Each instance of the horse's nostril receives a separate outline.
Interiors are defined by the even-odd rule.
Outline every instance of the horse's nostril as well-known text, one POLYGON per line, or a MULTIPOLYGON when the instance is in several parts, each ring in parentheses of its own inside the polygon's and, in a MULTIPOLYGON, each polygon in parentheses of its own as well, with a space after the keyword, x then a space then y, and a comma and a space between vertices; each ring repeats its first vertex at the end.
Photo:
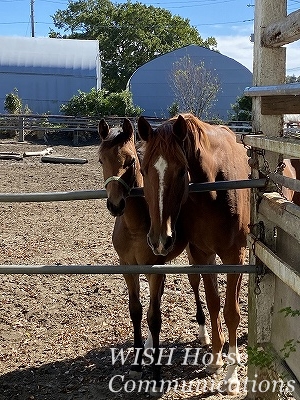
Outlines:
POLYGON ((171 236, 167 236, 164 247, 165 247, 166 251, 167 250, 171 247, 172 247, 174 242, 174 238, 171 236))
POLYGON ((114 216, 119 216, 123 214, 125 209, 125 200, 123 199, 120 200, 119 204, 117 204, 117 205, 113 203, 108 199, 107 200, 107 207, 110 213, 114 216))

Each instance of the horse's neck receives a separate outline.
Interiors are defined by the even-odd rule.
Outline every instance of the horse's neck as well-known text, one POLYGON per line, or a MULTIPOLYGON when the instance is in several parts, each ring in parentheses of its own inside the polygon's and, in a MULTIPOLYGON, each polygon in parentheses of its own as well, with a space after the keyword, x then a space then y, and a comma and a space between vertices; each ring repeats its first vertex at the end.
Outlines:
POLYGON ((139 143, 138 142, 135 146, 135 150, 136 166, 136 183, 137 187, 143 187, 143 177, 140 171, 141 169, 141 159, 143 155, 142 149, 142 145, 139 143))
POLYGON ((125 211, 122 217, 125 224, 127 228, 131 233, 135 233, 137 234, 142 232, 145 237, 150 228, 149 215, 147 205, 145 198, 141 196, 142 197, 128 197, 126 200, 126 204, 125 211))
POLYGON ((212 159, 208 160, 208 155, 201 149, 194 151, 187 149, 186 154, 191 182, 199 183, 206 182, 214 181, 215 176, 212 170, 212 159))
POLYGON ((139 158, 137 156, 136 158, 136 171, 135 173, 136 177, 135 181, 136 179, 136 187, 143 187, 143 177, 140 171, 141 167, 140 166, 139 158))

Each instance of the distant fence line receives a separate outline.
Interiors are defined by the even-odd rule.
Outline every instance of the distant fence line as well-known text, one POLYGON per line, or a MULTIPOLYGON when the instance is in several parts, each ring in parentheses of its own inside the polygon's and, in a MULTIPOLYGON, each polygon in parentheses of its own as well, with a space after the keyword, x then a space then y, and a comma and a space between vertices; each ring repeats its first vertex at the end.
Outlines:
MULTIPOLYGON (((78 135, 81 133, 97 133, 97 123, 101 117, 81 117, 75 116, 53 115, 20 114, 0 114, 0 131, 12 131, 18 133, 19 141, 23 141, 27 133, 32 133, 39 132, 45 136, 52 133, 71 133, 73 136, 73 140, 74 144, 78 143, 78 135)), ((222 123, 229 126, 233 131, 240 132, 247 132, 251 131, 251 126, 249 121, 223 121, 222 123)), ((104 117, 108 122, 110 124, 116 125, 121 123, 124 117, 109 116, 104 117)), ((150 123, 154 125, 159 124, 167 119, 160 118, 147 117, 150 123)), ((129 118, 136 126, 137 117, 129 117, 129 118)), ((219 123, 216 121, 207 121, 211 123, 219 123)))

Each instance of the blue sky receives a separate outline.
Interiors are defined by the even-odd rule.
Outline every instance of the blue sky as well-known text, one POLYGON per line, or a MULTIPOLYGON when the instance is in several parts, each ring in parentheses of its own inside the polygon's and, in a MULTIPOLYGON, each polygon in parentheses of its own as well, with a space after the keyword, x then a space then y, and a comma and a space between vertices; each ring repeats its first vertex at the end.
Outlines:
MULTIPOLYGON (((197 28, 202 38, 213 36, 217 39, 218 49, 221 53, 237 60, 252 71, 252 54, 253 46, 249 38, 253 32, 254 0, 170 0, 154 1, 144 0, 144 4, 168 9, 174 14, 190 20, 191 25, 197 28)), ((31 36, 30 0, 0 0, 0 35, 11 36, 31 36)), ((54 28, 51 16, 59 9, 66 9, 69 0, 34 0, 35 37, 48 36, 50 28, 54 28)), ((300 76, 300 40, 287 46, 287 74, 300 76)), ((300 0, 288 0, 288 13, 300 8, 300 0)), ((123 3, 121 0, 116 2, 123 3)))

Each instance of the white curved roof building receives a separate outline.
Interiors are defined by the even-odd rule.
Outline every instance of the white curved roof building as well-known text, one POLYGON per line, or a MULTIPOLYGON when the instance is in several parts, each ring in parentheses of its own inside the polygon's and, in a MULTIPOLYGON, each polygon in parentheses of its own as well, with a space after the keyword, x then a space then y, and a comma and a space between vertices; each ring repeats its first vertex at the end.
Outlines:
POLYGON ((0 113, 4 113, 4 103, 6 94, 13 92, 15 87, 18 91, 18 95, 22 99, 23 105, 27 104, 33 113, 45 113, 58 114, 60 105, 66 102, 80 90, 88 93, 93 87, 101 89, 101 68, 99 52, 99 44, 97 40, 82 40, 47 38, 9 37, 0 37, 0 113))
POLYGON ((209 118, 215 117, 219 117, 224 120, 228 119, 228 114, 231 110, 231 104, 234 104, 239 96, 243 95, 243 92, 246 87, 252 86, 252 73, 244 66, 235 60, 215 51, 196 45, 190 45, 161 56, 145 64, 134 72, 128 83, 128 88, 132 91, 134 104, 145 110, 143 114, 147 116, 169 118, 168 108, 175 102, 174 93, 170 84, 170 76, 174 63, 186 56, 190 57, 194 64, 204 63, 205 68, 209 70, 214 70, 220 82, 221 87, 217 95, 217 101, 210 111, 209 118))

